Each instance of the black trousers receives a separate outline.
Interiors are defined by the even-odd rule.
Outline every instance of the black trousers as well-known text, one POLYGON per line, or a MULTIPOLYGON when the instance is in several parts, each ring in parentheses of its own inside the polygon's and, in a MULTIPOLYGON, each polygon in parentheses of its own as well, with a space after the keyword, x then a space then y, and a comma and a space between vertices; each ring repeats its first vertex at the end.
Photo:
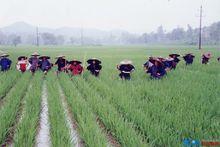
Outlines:
POLYGON ((130 80, 131 78, 130 73, 125 73, 121 72, 119 75, 119 76, 121 79, 130 80))
POLYGON ((93 71, 91 71, 91 74, 97 77, 99 76, 99 72, 93 71))

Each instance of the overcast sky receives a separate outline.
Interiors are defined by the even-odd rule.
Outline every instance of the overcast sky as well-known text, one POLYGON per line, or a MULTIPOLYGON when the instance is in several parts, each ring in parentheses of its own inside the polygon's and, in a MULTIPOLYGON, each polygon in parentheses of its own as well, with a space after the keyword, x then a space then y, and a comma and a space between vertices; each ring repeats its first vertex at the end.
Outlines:
POLYGON ((198 26, 199 7, 202 3, 204 10, 204 25, 208 25, 212 23, 220 20, 220 0, 0 0, 0 27, 6 26, 17 21, 24 21, 34 25, 54 28, 66 26, 69 27, 84 27, 95 28, 104 30, 119 29, 123 29, 132 32, 138 32, 138 33, 154 31, 159 25, 163 25, 166 30, 170 30, 178 26, 185 27, 190 24, 194 27, 198 26))

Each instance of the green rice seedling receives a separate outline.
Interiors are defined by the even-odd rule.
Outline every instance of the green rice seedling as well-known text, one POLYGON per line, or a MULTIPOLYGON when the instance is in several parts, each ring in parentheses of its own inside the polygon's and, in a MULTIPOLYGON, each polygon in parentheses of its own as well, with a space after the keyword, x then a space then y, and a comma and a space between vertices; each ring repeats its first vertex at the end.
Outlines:
POLYGON ((24 100, 25 102, 25 104, 23 110, 24 112, 22 118, 17 127, 13 141, 13 146, 17 147, 26 146, 35 146, 36 142, 35 137, 37 133, 40 111, 41 113, 41 101, 42 87, 42 83, 43 83, 41 74, 38 73, 37 72, 32 80, 32 84, 30 88, 27 92, 24 100))
POLYGON ((219 133, 218 128, 209 133, 205 133, 206 130, 203 125, 216 127, 217 118, 210 123, 209 119, 203 120, 210 108, 214 103, 219 94, 217 84, 217 80, 216 76, 201 72, 187 73, 187 69, 180 74, 177 68, 177 71, 172 71, 169 75, 176 74, 171 77, 168 77, 162 80, 157 80, 143 81, 142 77, 136 80, 128 81, 122 81, 110 80, 107 75, 101 78, 100 82, 96 82, 96 79, 91 81, 95 83, 92 87, 100 89, 99 93, 104 94, 104 98, 112 97, 111 100, 118 107, 120 103, 120 108, 127 108, 126 112, 127 118, 133 117, 133 121, 139 121, 145 123, 146 119, 149 129, 143 128, 147 133, 147 137, 152 136, 155 143, 162 145, 169 144, 167 145, 173 146, 181 143, 182 138, 192 136, 196 138, 216 138, 219 133), (212 100, 211 105, 207 105, 207 99, 212 100), (145 116, 141 115, 137 111, 144 111, 145 116), (185 84, 176 84, 175 81, 178 81, 185 84), (188 120, 192 120, 192 124, 188 123, 188 120), (210 81, 204 86, 205 81, 210 81), (135 112, 138 115, 130 115, 135 112), (184 132, 180 128, 186 128, 184 132), (191 77, 197 75, 194 79, 191 77), (105 84, 108 85, 106 90, 105 84), (187 102, 183 105, 182 105, 184 101, 187 102), (193 79, 193 82, 188 79, 193 79), (190 118, 185 118, 186 115, 190 118), (189 132, 186 135, 185 132, 189 132), (190 88, 190 90, 185 90, 190 88))
POLYGON ((100 97, 100 95, 95 92, 82 78, 75 78, 73 82, 79 90, 83 95, 93 109, 94 112, 100 117, 101 121, 105 124, 106 128, 110 130, 112 133, 114 137, 116 137, 122 146, 149 146, 145 143, 143 143, 143 139, 141 135, 137 133, 136 132, 132 124, 123 119, 121 116, 111 104, 104 98, 100 97))
POLYGON ((1 77, 0 75, 0 84, 1 82, 0 91, 0 100, 5 96, 14 85, 17 81, 17 79, 22 75, 18 72, 12 71, 8 71, 10 72, 0 73, 1 77))
POLYGON ((6 101, 2 107, 1 106, 0 113, 0 144, 4 143, 5 140, 10 130, 10 129, 14 124, 17 118, 16 117, 18 113, 20 104, 21 104, 21 101, 25 94, 30 80, 30 74, 24 74, 14 87, 14 89, 7 94, 6 101))
POLYGON ((72 117, 76 120, 79 133, 79 134, 81 138, 84 142, 84 146, 94 147, 99 146, 107 146, 108 144, 107 140, 101 129, 99 127, 96 121, 96 117, 92 111, 92 110, 85 100, 82 97, 82 96, 77 89, 73 87, 73 84, 67 76, 63 75, 60 78, 60 83, 66 96, 66 99, 69 106, 69 108, 72 113, 72 117))
MULTIPOLYGON (((71 111, 78 124, 78 129, 82 139, 86 146, 99 146, 106 146, 107 143, 106 138, 99 127, 96 122, 96 116, 100 117, 108 131, 112 132, 114 137, 118 139, 116 134, 123 135, 114 130, 119 129, 114 125, 117 125, 115 118, 116 114, 108 114, 115 111, 123 120, 132 125, 136 133, 140 133, 141 138, 145 138, 144 142, 148 141, 150 146, 181 146, 183 138, 189 138, 203 140, 219 140, 220 132, 220 114, 219 110, 220 96, 220 89, 219 85, 220 81, 220 71, 219 64, 216 59, 220 56, 218 46, 205 46, 203 51, 196 50, 196 46, 167 46, 156 45, 152 46, 85 46, 81 47, 65 46, 42 46, 44 49, 28 46, 20 46, 16 48, 4 47, 4 50, 9 53, 14 64, 18 55, 30 55, 33 51, 37 51, 41 54, 50 55, 53 62, 55 61, 54 57, 62 52, 69 59, 76 58, 82 61, 86 60, 84 55, 86 51, 86 58, 94 57, 101 58, 103 67, 99 78, 92 78, 86 70, 82 77, 87 79, 83 83, 81 77, 73 77, 74 84, 70 81, 68 77, 62 74, 59 76, 71 111), (160 56, 167 57, 169 53, 178 53, 183 55, 191 51, 196 57, 194 63, 190 66, 186 66, 182 60, 179 64, 176 69, 168 73, 167 76, 160 80, 151 80, 148 75, 144 72, 142 66, 149 56, 160 56), (132 75, 131 81, 121 81, 118 76, 118 72, 115 67, 122 59, 128 59, 132 60, 136 68, 135 72, 132 75), (201 65, 201 53, 206 51, 212 52, 213 56, 208 65, 201 65), (99 143, 98 140, 100 140, 106 143, 99 143)), ((10 78, 16 74, 22 75, 15 70, 14 65, 8 73, 0 73, 0 84, 8 83, 10 78), (8 81, 4 80, 7 76, 8 81)), ((8 88, 2 88, 3 95, 11 93, 8 88)), ((7 104, 8 95, 4 100, 7 104)), ((121 137, 121 140, 128 140, 121 137)), ((128 129, 124 127, 122 131, 128 129)), ((84 61, 83 65, 86 65, 84 61)))
POLYGON ((52 146, 56 146, 58 147, 63 146, 68 147, 73 146, 71 143, 70 132, 67 126, 66 118, 65 117, 64 110, 62 106, 61 100, 58 88, 58 82, 54 75, 51 74, 53 73, 49 73, 47 79, 46 79, 48 94, 48 110, 49 114, 50 130, 51 142, 52 146))

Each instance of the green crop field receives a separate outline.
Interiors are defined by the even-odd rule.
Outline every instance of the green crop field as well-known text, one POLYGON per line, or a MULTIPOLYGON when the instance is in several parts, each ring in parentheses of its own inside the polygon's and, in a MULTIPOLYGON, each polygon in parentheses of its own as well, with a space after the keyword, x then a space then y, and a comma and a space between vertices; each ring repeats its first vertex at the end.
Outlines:
POLYGON ((181 147, 184 138, 189 138, 198 140, 215 141, 220 141, 220 63, 216 61, 220 54, 220 46, 207 46, 201 51, 192 46, 165 46, 87 46, 83 47, 79 46, 74 47, 66 46, 44 46, 40 47, 26 46, 10 47, 0 46, 0 50, 8 53, 13 61, 12 69, 4 73, 0 72, 0 145, 24 147, 38 146, 40 133, 44 127, 41 126, 42 113, 44 109, 43 98, 46 98, 47 104, 48 134, 48 143, 53 147, 76 146, 103 147, 109 146, 138 147, 181 147), (34 50, 43 55, 51 56, 51 60, 54 64, 56 55, 65 54, 67 59, 77 59, 83 62, 84 69, 87 65, 86 60, 92 57, 98 57, 102 62, 103 70, 98 78, 92 76, 89 72, 85 70, 83 75, 70 78, 68 74, 62 73, 57 77, 55 73, 56 67, 55 65, 45 78, 43 73, 39 71, 33 77, 29 71, 23 74, 17 71, 15 67, 16 61, 18 56, 23 55, 29 56, 34 50), (150 56, 158 56, 167 57, 169 53, 178 53, 182 55, 191 52, 196 56, 194 63, 190 66, 186 66, 182 58, 176 69, 171 71, 162 80, 152 80, 144 71, 142 66, 150 56), (132 60, 136 69, 132 74, 132 79, 129 81, 123 81, 119 78, 116 66, 122 59, 128 59, 132 60), (206 51, 210 51, 213 56, 209 64, 205 65, 201 65, 201 54, 206 51), (75 138, 71 129, 72 127, 75 131, 75 138))

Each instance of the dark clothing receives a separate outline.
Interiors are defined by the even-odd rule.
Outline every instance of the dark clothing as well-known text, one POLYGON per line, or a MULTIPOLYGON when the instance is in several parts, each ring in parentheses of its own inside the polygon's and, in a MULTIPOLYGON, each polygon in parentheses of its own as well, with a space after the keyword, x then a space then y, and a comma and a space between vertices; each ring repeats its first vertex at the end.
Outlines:
POLYGON ((207 64, 209 62, 209 58, 208 58, 204 56, 202 58, 202 64, 207 64))
POLYGON ((120 72, 119 76, 121 79, 130 80, 131 78, 130 74, 134 69, 135 71, 135 67, 132 65, 120 65, 118 68, 119 71, 120 69, 121 73, 120 72))
POLYGON ((174 57, 174 62, 179 63, 180 59, 176 57, 175 59, 174 57))
POLYGON ((175 57, 173 62, 172 60, 172 69, 176 69, 176 67, 180 60, 180 59, 176 57, 175 57))
POLYGON ((102 68, 103 67, 99 64, 90 64, 87 68, 87 70, 89 70, 91 74, 97 77, 98 75, 99 77, 99 73, 102 68))
POLYGON ((29 63, 31 64, 30 70, 32 71, 30 72, 34 72, 38 69, 39 63, 39 59, 36 57, 32 57, 29 59, 29 63))
POLYGON ((119 75, 119 76, 121 79, 130 80, 131 78, 130 73, 125 73, 121 72, 119 75))
POLYGON ((163 61, 163 63, 166 69, 167 68, 172 69, 173 63, 173 61, 163 61))
POLYGON ((160 79, 161 78, 165 75, 166 75, 166 71, 164 66, 156 66, 154 65, 150 68, 149 73, 150 73, 152 78, 156 79, 160 79))
POLYGON ((45 60, 40 61, 40 67, 42 71, 47 71, 51 68, 51 64, 47 59, 45 60))
POLYGON ((1 59, 0 60, 1 71, 6 71, 10 69, 12 61, 9 59, 5 57, 1 59))
POLYGON ((195 56, 191 55, 187 55, 183 57, 186 63, 186 65, 192 64, 193 62, 193 60, 195 56))
POLYGON ((66 65, 67 61, 65 59, 61 59, 59 58, 55 63, 55 65, 59 66, 58 67, 58 71, 63 71, 63 70, 66 65))
POLYGON ((148 68, 152 66, 154 64, 152 62, 148 61, 142 65, 147 68, 148 68))
POLYGON ((145 72, 148 73, 149 68, 154 65, 153 64, 153 63, 149 61, 148 61, 144 64, 143 65, 145 68, 145 72))

